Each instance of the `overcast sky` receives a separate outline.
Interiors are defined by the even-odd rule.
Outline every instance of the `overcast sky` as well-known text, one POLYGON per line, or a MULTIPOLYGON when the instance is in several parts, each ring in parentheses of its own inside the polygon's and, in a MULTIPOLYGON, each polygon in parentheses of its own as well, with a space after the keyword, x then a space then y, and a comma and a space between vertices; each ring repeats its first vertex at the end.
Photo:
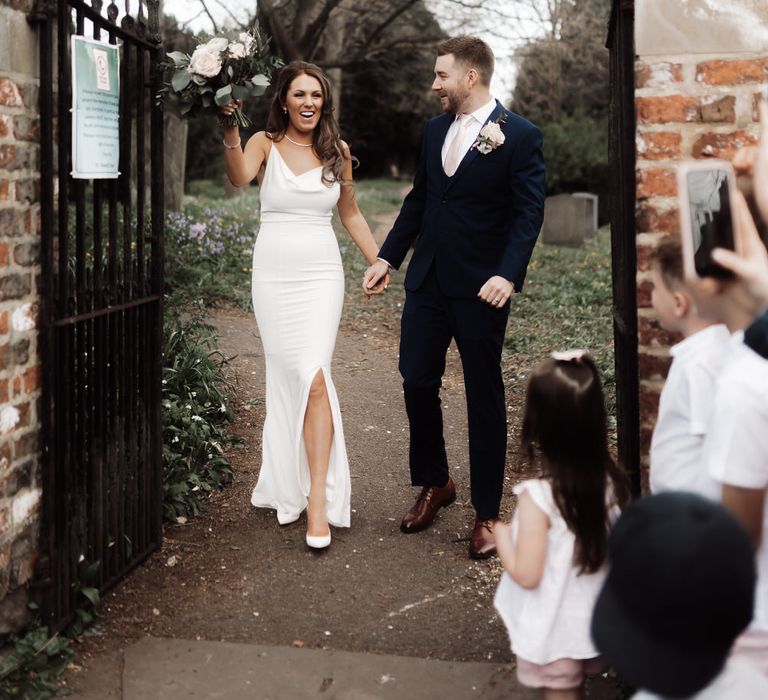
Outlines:
MULTIPOLYGON (((507 105, 514 85, 515 64, 511 57, 514 47, 514 41, 499 37, 497 32, 484 31, 478 30, 473 33, 488 42, 496 54, 497 64, 491 88, 494 95, 507 105)), ((194 0, 164 0, 163 5, 165 13, 173 15, 181 22, 190 22, 189 26, 194 30, 212 31, 210 20, 201 10, 200 4, 194 0)), ((247 19, 247 14, 242 9, 255 6, 253 0, 229 0, 225 3, 229 11, 238 18, 247 19)), ((229 17, 228 12, 214 1, 208 2, 208 7, 218 23, 224 24, 229 17)), ((428 4, 436 9, 441 0, 428 0, 428 4)), ((431 76, 425 76, 425 82, 431 82, 431 76)), ((490 16, 487 23, 492 24, 494 20, 490 16)))

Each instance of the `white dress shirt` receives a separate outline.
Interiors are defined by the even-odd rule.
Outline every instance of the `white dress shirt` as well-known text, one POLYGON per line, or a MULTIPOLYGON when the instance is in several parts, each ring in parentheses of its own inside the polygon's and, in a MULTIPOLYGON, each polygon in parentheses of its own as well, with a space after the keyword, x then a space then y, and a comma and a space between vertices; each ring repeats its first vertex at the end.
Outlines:
POLYGON ((459 133, 463 133, 463 143, 461 144, 460 151, 459 164, 469 150, 472 144, 476 141, 480 131, 495 108, 496 106, 496 100, 492 97, 488 102, 473 112, 469 114, 470 122, 462 131, 460 124, 461 122, 459 114, 457 115, 448 130, 442 147, 441 156, 443 165, 445 164, 446 156, 453 140, 459 133))
POLYGON ((714 396, 719 375, 729 351, 730 334, 724 325, 716 323, 691 335, 671 348, 673 359, 660 399, 658 417, 652 438, 650 454, 650 488, 653 493, 672 490, 689 491, 719 501, 720 488, 709 474, 704 463, 704 442, 715 407, 714 396))
MULTIPOLYGON (((718 383, 712 423, 705 442, 704 452, 709 473, 718 483, 747 489, 760 490, 768 488, 768 361, 743 344, 743 333, 734 333, 731 340, 731 350, 718 383)), ((763 529, 760 547, 756 554, 758 579, 755 591, 755 613, 750 629, 768 632, 768 504, 763 510, 763 529)))

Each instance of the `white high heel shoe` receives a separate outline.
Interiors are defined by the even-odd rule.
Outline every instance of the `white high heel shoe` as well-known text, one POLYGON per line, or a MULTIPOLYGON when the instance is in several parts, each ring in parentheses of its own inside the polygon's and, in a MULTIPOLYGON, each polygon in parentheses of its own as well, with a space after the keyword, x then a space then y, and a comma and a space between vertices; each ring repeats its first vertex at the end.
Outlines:
POLYGON ((329 528, 328 534, 321 536, 312 536, 308 534, 306 536, 306 543, 308 547, 315 549, 324 549, 328 547, 331 543, 331 533, 329 528))

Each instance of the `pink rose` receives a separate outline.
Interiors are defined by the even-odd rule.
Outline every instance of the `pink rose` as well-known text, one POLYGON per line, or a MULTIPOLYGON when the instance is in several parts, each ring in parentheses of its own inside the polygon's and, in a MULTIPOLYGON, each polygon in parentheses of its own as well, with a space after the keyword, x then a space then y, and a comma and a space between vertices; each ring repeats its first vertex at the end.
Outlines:
POLYGON ((188 70, 189 73, 196 74, 208 78, 214 77, 221 71, 222 65, 221 59, 218 53, 213 53, 207 45, 200 45, 194 51, 190 59, 188 70))
POLYGON ((480 132, 480 136, 485 138, 493 148, 495 148, 501 145, 505 142, 505 137, 499 124, 494 122, 491 122, 483 127, 480 132))
POLYGON ((247 55, 247 51, 245 45, 239 42, 234 42, 229 44, 228 49, 229 54, 232 58, 239 59, 243 58, 247 55))

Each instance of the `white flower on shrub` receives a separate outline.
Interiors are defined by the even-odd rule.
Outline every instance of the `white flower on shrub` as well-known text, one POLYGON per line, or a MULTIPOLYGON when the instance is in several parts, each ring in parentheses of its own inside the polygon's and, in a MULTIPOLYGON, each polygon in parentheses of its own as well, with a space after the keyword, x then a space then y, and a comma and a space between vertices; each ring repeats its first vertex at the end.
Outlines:
POLYGON ((228 49, 229 55, 234 58, 239 59, 244 58, 247 54, 247 50, 244 44, 240 42, 234 42, 229 44, 228 49))
POLYGON ((194 51, 190 59, 188 70, 190 73, 209 78, 214 77, 221 71, 222 66, 222 62, 218 52, 213 52, 205 45, 200 45, 194 51))
POLYGON ((20 412, 15 406, 5 406, 0 412, 0 434, 10 432, 18 423, 20 419, 20 412))
POLYGON ((227 39, 222 37, 211 38, 205 45, 211 53, 220 53, 227 49, 229 43, 227 39))
POLYGON ((192 414, 191 419, 193 422, 202 422, 203 420, 203 418, 201 416, 197 415, 193 415, 192 414))
POLYGON ((33 317, 33 305, 30 303, 26 303, 15 309, 12 315, 12 325, 15 330, 20 332, 34 329, 36 324, 35 320, 33 317))

